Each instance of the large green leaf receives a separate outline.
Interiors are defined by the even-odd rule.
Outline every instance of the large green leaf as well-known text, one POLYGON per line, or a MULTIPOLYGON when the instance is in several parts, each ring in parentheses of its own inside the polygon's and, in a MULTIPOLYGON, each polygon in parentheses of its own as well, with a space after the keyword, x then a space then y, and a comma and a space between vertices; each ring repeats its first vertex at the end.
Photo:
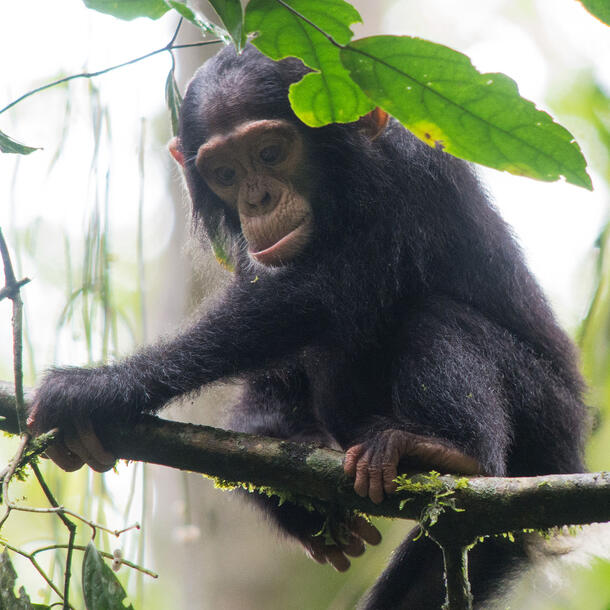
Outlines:
POLYGON ((579 0, 585 7, 589 12, 608 25, 610 25, 610 0, 579 0))
POLYGON ((238 51, 242 50, 246 42, 246 35, 244 27, 244 12, 240 0, 209 0, 224 25, 228 31, 238 51))
POLYGON ((131 20, 140 17, 147 17, 151 19, 157 19, 164 15, 170 8, 164 0, 83 0, 84 4, 89 8, 105 14, 109 14, 117 18, 125 20, 131 20))
POLYGON ((520 97, 515 82, 503 74, 480 74, 472 65, 468 57, 442 45, 411 37, 377 36, 356 41, 341 50, 341 58, 353 78, 376 103, 398 119, 417 136, 432 146, 439 146, 453 155, 497 169, 542 180, 553 181, 563 176, 569 182, 590 189, 591 181, 586 171, 586 162, 573 136, 546 113, 537 109, 533 103, 520 97))
POLYGON ((0 151, 3 153, 10 153, 26 155, 31 153, 36 150, 41 149, 39 148, 27 146, 18 142, 11 138, 1 131, 0 132, 0 151))
POLYGON ((126 606, 123 601, 126 597, 125 591, 112 570, 104 561, 91 541, 85 552, 82 569, 82 586, 87 610, 133 610, 133 605, 126 606))
MULTIPOLYGON (((299 57, 309 67, 315 71, 290 87, 289 96, 294 111, 303 122, 311 126, 319 126, 334 122, 352 122, 373 108, 373 104, 352 80, 340 60, 339 49, 314 27, 274 0, 251 0, 246 9, 246 31, 258 33, 252 43, 263 53, 276 60, 291 56, 299 57)), ((320 28, 340 44, 347 44, 353 36, 349 25, 361 21, 360 16, 352 6, 343 0, 290 0, 287 4, 300 14, 320 28)))

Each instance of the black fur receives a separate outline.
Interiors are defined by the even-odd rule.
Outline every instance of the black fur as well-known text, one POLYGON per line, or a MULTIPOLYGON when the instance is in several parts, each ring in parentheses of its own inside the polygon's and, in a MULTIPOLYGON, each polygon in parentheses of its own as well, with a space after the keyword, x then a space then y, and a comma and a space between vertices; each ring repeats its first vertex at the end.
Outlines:
MULTIPOLYGON (((248 381, 232 422, 236 429, 281 437, 335 443, 346 449, 387 428, 397 428, 440 439, 478 460, 489 475, 529 475, 583 471, 583 442, 586 430, 581 381, 572 344, 558 326, 505 223, 491 205, 468 164, 424 145, 395 121, 373 142, 354 124, 308 129, 295 119, 288 104, 286 88, 306 72, 295 59, 274 63, 249 46, 240 57, 229 47, 207 63, 195 76, 186 94, 181 117, 181 139, 195 220, 203 224, 211 236, 229 236, 237 265, 234 281, 214 308, 178 338, 142 350, 120 363, 92 369, 52 370, 39 390, 38 430, 47 429, 83 410, 96 418, 131 417, 142 411, 155 412, 171 399, 219 379, 238 376, 248 381), (303 252, 285 267, 267 270, 249 262, 239 231, 239 221, 208 188, 193 166, 197 150, 213 128, 249 119, 283 117, 296 123, 307 144, 311 166, 305 169, 318 178, 312 202, 316 234, 303 252)), ((443 599, 439 552, 429 539, 404 544, 368 597, 367 608, 437 608, 443 599)), ((478 545, 471 554, 473 589, 480 603, 490 593, 498 575, 520 558, 522 548, 495 542, 478 545)), ((292 506, 279 508, 265 505, 285 531, 300 539, 319 528, 323 518, 292 506)))

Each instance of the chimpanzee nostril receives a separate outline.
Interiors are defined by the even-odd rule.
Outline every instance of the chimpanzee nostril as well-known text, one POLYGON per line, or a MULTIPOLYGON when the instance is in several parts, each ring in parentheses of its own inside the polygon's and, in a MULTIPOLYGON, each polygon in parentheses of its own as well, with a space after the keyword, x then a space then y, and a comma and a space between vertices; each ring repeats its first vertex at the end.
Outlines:
POLYGON ((270 195, 267 191, 262 198, 260 202, 261 207, 262 206, 266 206, 270 203, 271 199, 270 195))

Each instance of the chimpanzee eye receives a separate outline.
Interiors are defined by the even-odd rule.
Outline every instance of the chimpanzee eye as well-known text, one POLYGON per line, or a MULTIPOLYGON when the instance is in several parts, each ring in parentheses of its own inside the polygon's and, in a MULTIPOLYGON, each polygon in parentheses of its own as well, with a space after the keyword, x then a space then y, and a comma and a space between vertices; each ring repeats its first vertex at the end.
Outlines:
POLYGON ((261 149, 259 153, 259 157, 262 162, 266 164, 272 165, 280 161, 282 158, 283 151, 281 146, 278 144, 271 144, 261 149))
POLYGON ((236 174, 235 170, 233 168, 226 166, 219 166, 214 171, 214 175, 217 181, 221 184, 226 186, 230 186, 234 183, 236 174))

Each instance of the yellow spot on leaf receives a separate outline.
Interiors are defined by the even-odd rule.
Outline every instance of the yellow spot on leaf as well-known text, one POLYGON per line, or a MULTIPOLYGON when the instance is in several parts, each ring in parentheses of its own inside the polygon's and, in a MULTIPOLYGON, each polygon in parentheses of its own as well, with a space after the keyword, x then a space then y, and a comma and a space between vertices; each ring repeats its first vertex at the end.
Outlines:
POLYGON ((409 130, 417 137, 433 148, 440 147, 446 148, 448 139, 439 126, 428 121, 422 121, 408 126, 409 130))

